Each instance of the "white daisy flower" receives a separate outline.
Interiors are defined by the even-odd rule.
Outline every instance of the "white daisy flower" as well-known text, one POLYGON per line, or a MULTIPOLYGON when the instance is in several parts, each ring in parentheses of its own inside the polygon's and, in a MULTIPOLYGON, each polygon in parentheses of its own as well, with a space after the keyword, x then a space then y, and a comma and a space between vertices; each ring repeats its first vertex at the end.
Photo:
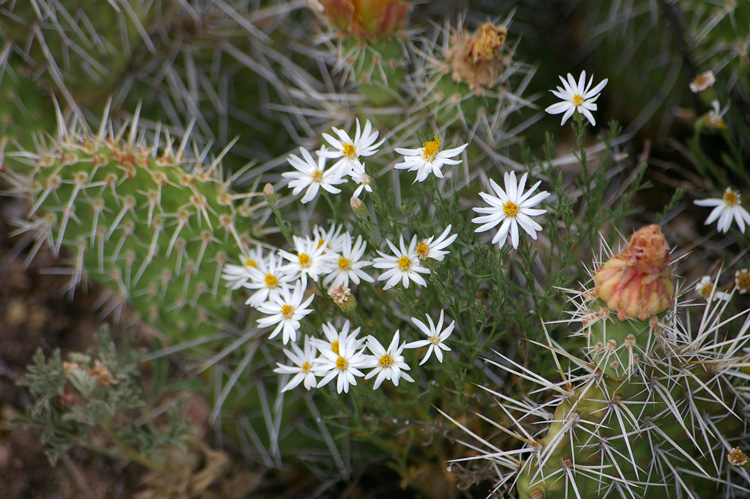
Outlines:
POLYGON ((249 297, 246 304, 256 308, 265 302, 279 296, 282 290, 287 289, 292 278, 281 268, 279 258, 276 254, 272 253, 267 258, 256 261, 257 267, 248 266, 247 271, 250 276, 244 287, 257 290, 254 294, 249 297))
POLYGON ((304 386, 308 391, 317 386, 317 378, 313 370, 317 363, 317 351, 309 336, 305 336, 304 343, 304 351, 295 343, 291 344, 292 351, 284 349, 284 354, 293 362, 294 366, 288 366, 277 362, 277 367, 273 371, 280 374, 294 374, 295 376, 282 388, 281 393, 296 387, 304 381, 304 386))
POLYGON ((426 354, 419 365, 423 365, 430 357, 434 351, 439 362, 442 363, 443 359, 443 355, 442 350, 448 351, 452 350, 443 343, 453 332, 455 325, 455 320, 443 330, 444 314, 444 310, 441 310, 440 317, 437 326, 434 323, 430 316, 426 315, 427 319, 429 323, 429 327, 421 321, 415 318, 410 319, 428 338, 424 340, 420 340, 406 344, 404 348, 419 348, 430 345, 426 354))
POLYGON ((593 127, 596 123, 592 111, 597 111, 597 106, 596 102, 602 89, 606 86, 608 79, 602 81, 592 89, 593 75, 586 85, 586 72, 583 70, 577 83, 569 72, 567 76, 567 81, 560 76, 563 87, 557 87, 556 90, 551 90, 552 94, 564 101, 552 105, 545 109, 545 113, 554 114, 565 113, 562 119, 561 126, 577 111, 587 118, 593 127))
POLYGON ((469 144, 465 144, 456 148, 440 151, 441 140, 435 135, 434 140, 426 142, 422 148, 414 149, 396 148, 395 151, 399 154, 404 155, 404 161, 395 165, 394 168, 399 169, 408 169, 408 171, 417 171, 417 175, 414 183, 424 181, 430 173, 434 174, 437 178, 444 178, 441 169, 444 165, 453 165, 460 164, 461 160, 456 160, 450 159, 462 153, 469 144))
POLYGON ((365 339, 361 339, 357 338, 361 328, 357 328, 350 332, 350 321, 346 320, 339 332, 331 322, 322 325, 322 330, 327 340, 318 339, 314 339, 313 342, 321 354, 325 351, 329 351, 337 355, 340 353, 339 345, 353 340, 355 350, 361 349, 365 343, 365 339))
POLYGON ((355 136, 353 141, 345 131, 335 128, 332 129, 338 138, 323 132, 323 138, 332 146, 333 150, 329 151, 321 150, 318 154, 324 157, 333 159, 340 158, 338 162, 334 165, 334 168, 340 168, 340 175, 351 175, 355 172, 364 169, 360 158, 370 156, 376 153, 378 148, 385 140, 375 143, 380 132, 372 131, 372 125, 368 119, 363 130, 360 129, 360 123, 357 118, 355 136))
POLYGON ((329 275, 324 279, 323 284, 327 287, 335 287, 341 285, 348 287, 350 279, 356 284, 359 284, 361 279, 367 282, 373 282, 374 278, 361 269, 372 264, 372 262, 362 259, 368 243, 363 241, 361 236, 357 237, 356 241, 352 245, 351 236, 348 232, 343 235, 344 242, 341 254, 335 255, 334 266, 329 275))
POLYGON ((457 237, 457 234, 449 235, 453 225, 449 225, 438 238, 433 241, 435 235, 419 241, 415 247, 415 251, 420 261, 424 261, 428 258, 440 261, 444 260, 444 255, 451 253, 448 251, 444 251, 444 249, 454 242, 457 237))
POLYGON ((708 302, 715 300, 729 301, 731 297, 731 293, 722 292, 715 290, 715 283, 710 276, 703 276, 701 280, 696 285, 695 289, 696 293, 703 297, 708 302))
POLYGON ((344 236, 342 235, 343 225, 337 226, 336 224, 332 224, 326 229, 316 225, 313 229, 313 234, 319 245, 325 248, 327 252, 334 253, 340 253, 344 246, 344 236))
POLYGON ((262 249, 259 245, 254 250, 246 251, 241 265, 229 264, 225 265, 222 272, 222 278, 228 281, 227 286, 234 290, 244 286, 250 280, 252 276, 249 269, 258 269, 259 263, 263 261, 262 249))
POLYGON ((408 288, 410 280, 421 286, 426 286, 426 281, 420 274, 429 274, 430 270, 422 266, 416 253, 416 238, 413 238, 408 249, 406 247, 404 243, 403 236, 400 236, 400 249, 388 240, 386 242, 395 255, 387 255, 379 251, 377 252, 381 256, 373 260, 373 268, 388 269, 378 277, 378 281, 387 281, 383 289, 387 290, 394 286, 401 281, 404 288, 408 288))
POLYGON ((510 232, 512 247, 518 249, 519 239, 518 225, 536 241, 536 231, 541 231, 542 227, 530 218, 546 213, 546 209, 536 209, 532 208, 549 196, 548 192, 544 191, 530 197, 540 184, 540 180, 526 192, 523 192, 528 174, 524 173, 520 182, 516 183, 515 172, 505 172, 504 177, 505 191, 494 180, 490 179, 491 186, 497 197, 480 191, 479 195, 491 206, 485 207, 473 208, 473 211, 484 215, 473 219, 472 223, 483 224, 474 231, 478 233, 484 232, 496 226, 502 222, 500 228, 492 240, 492 244, 497 243, 501 248, 505 243, 510 232))
POLYGON ((338 353, 328 349, 319 349, 322 356, 319 359, 319 364, 315 369, 316 374, 323 377, 318 384, 319 388, 326 385, 335 377, 337 377, 337 389, 338 393, 344 392, 348 393, 350 385, 357 385, 356 377, 361 377, 365 375, 359 369, 370 367, 372 364, 372 358, 364 353, 364 348, 360 349, 356 337, 350 336, 347 340, 339 343, 338 348, 338 353))
POLYGON ((705 225, 711 224, 718 219, 717 229, 723 233, 727 233, 734 219, 744 235, 745 229, 745 224, 750 224, 750 214, 741 204, 740 192, 727 187, 722 198, 711 198, 693 201, 696 206, 715 207, 705 222, 705 225))
POLYGON ((293 236, 296 251, 296 255, 280 249, 279 253, 282 257, 290 262, 281 268, 286 271, 295 278, 300 277, 302 281, 302 286, 306 288, 308 276, 316 283, 320 276, 327 274, 333 270, 335 263, 335 255, 326 251, 326 248, 317 237, 313 241, 309 238, 302 238, 293 236))
POLYGON ((369 372, 364 379, 369 379, 376 375, 378 375, 372 388, 377 390, 385 379, 392 381, 395 386, 398 386, 400 378, 404 378, 407 381, 412 382, 415 380, 407 373, 403 371, 410 370, 401 354, 405 346, 403 343, 399 345, 399 331, 397 330, 387 350, 381 344, 374 336, 368 336, 367 341, 367 346, 374 358, 373 361, 374 369, 369 372))
POLYGON ((302 190, 307 189, 305 194, 301 200, 303 204, 313 200, 321 187, 334 195, 342 191, 334 186, 343 182, 338 168, 325 169, 326 156, 322 155, 326 148, 320 150, 317 163, 310 153, 305 149, 300 146, 300 151, 303 159, 291 153, 288 159, 290 165, 298 171, 281 173, 283 178, 292 179, 289 183, 288 187, 293 189, 292 194, 297 196, 302 190))
POLYGON ((291 339, 292 343, 296 341, 296 333, 300 326, 300 320, 313 311, 307 308, 311 303, 314 297, 314 293, 304 300, 304 289, 298 280, 292 292, 287 288, 283 288, 280 294, 258 307, 258 310, 269 316, 257 320, 260 327, 268 327, 277 325, 268 338, 271 339, 283 330, 282 343, 287 344, 291 339))

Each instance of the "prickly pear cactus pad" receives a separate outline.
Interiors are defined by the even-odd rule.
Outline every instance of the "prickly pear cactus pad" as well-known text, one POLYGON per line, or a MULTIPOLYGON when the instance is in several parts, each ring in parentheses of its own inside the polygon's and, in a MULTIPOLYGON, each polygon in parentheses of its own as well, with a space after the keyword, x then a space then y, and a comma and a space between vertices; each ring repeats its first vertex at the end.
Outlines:
POLYGON ((222 268, 229 259, 239 259, 239 249, 251 242, 253 210, 246 195, 243 202, 231 190, 231 180, 223 177, 220 159, 207 160, 199 153, 188 159, 188 138, 177 143, 167 134, 158 134, 150 142, 138 127, 137 111, 131 123, 115 132, 106 115, 98 132, 93 133, 81 122, 68 126, 60 120, 58 132, 35 151, 15 153, 7 157, 6 174, 14 194, 28 199, 31 205, 28 221, 21 222, 19 230, 35 240, 30 257, 45 243, 59 253, 63 247, 71 260, 69 268, 61 271, 71 275, 67 290, 71 295, 91 279, 107 285, 113 291, 105 311, 117 310, 126 303, 134 304, 142 319, 175 340, 185 340, 212 333, 231 323, 234 313, 231 307, 230 292, 221 281, 222 268))
MULTIPOLYGON (((545 401, 517 400, 503 404, 511 425, 505 430, 526 444, 518 451, 489 452, 480 456, 512 470, 501 474, 500 485, 513 482, 521 499, 611 497, 655 498, 660 497, 746 497, 750 481, 745 466, 747 459, 737 445, 743 441, 749 407, 745 387, 747 376, 744 370, 750 360, 746 347, 750 338, 750 321, 747 310, 732 317, 721 317, 727 303, 724 299, 707 304, 699 324, 691 324, 675 290, 675 278, 669 264, 670 250, 660 228, 653 224, 635 232, 622 252, 609 258, 593 274, 594 288, 574 293, 575 310, 569 324, 571 334, 585 339, 585 347, 579 352, 548 339, 545 345, 558 367, 561 380, 547 380, 527 370, 520 373, 553 397, 545 401), (536 429, 540 423, 547 427, 541 432, 536 429), (740 328, 728 327, 736 322, 740 328)), ((514 372, 519 366, 501 355, 502 362, 488 361, 494 366, 514 372)), ((492 423, 500 429, 506 423, 492 423)))

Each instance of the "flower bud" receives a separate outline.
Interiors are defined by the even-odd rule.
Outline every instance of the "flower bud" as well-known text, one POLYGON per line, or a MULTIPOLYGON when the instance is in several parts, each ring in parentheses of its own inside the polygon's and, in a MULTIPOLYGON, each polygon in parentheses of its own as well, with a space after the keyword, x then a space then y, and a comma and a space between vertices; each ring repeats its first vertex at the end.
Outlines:
POLYGON ((272 184, 266 183, 263 189, 263 194, 268 204, 272 206, 275 206, 278 199, 276 192, 272 184))
POLYGON ((360 198, 356 197, 351 197, 350 200, 350 204, 351 208, 355 214, 359 215, 362 214, 363 210, 365 210, 365 206, 363 202, 360 198))
POLYGON ((670 251, 665 238, 658 225, 652 225, 640 229, 633 234, 624 250, 619 254, 612 257, 594 274, 595 291, 600 299, 605 302, 609 310, 617 312, 619 321, 634 317, 644 321, 650 316, 661 313, 670 306, 674 293, 673 275, 669 269, 670 251))
POLYGON ((357 304, 356 299, 352 296, 351 289, 342 285, 340 285, 330 289, 328 293, 336 305, 344 312, 351 312, 356 308, 357 304))
POLYGON ((343 33, 359 40, 368 40, 373 41, 383 39, 389 39, 396 33, 403 28, 410 8, 410 2, 403 0, 318 0, 333 25, 343 33))

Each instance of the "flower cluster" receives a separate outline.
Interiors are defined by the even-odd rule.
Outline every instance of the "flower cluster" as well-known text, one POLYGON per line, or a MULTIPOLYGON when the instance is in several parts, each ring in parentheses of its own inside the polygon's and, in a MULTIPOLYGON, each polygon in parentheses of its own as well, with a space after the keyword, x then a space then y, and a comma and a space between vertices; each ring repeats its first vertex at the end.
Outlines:
POLYGON ((401 342, 400 331, 397 330, 387 348, 374 336, 359 338, 360 328, 352 330, 348 319, 339 330, 331 323, 322 324, 322 329, 325 339, 319 339, 306 336, 304 340, 304 351, 295 343, 291 343, 291 350, 285 349, 284 353, 293 365, 284 365, 279 362, 273 372, 295 376, 283 386, 282 391, 290 390, 302 383, 307 390, 324 386, 336 379, 337 393, 348 392, 351 385, 357 385, 357 378, 369 379, 375 377, 373 389, 378 389, 385 380, 391 381, 397 387, 401 379, 411 382, 415 381, 406 371, 412 370, 404 359, 403 353, 406 348, 420 348, 429 344, 428 352, 420 364, 425 364, 434 349, 438 360, 442 363, 442 350, 451 351, 443 342, 454 332, 455 320, 443 331, 444 311, 441 312, 437 327, 428 315, 429 328, 415 318, 411 319, 429 338, 409 343, 401 342), (371 369, 367 374, 362 372, 366 369, 371 369))
MULTIPOLYGON (((324 146, 316 152, 317 161, 306 148, 300 147, 301 157, 291 153, 288 161, 295 171, 285 172, 281 175, 289 181, 288 186, 293 189, 293 196, 306 191, 300 202, 306 203, 314 199, 321 188, 334 195, 342 192, 337 186, 346 182, 346 177, 350 178, 359 186, 354 190, 353 198, 358 198, 363 191, 372 192, 372 177, 366 173, 364 159, 375 155, 385 140, 377 141, 380 132, 374 130, 369 119, 362 128, 357 118, 354 139, 346 131, 333 127, 333 134, 323 133, 322 137, 330 147, 324 146), (325 168, 328 159, 336 161, 330 168, 325 168)), ((442 168, 446 165, 458 165, 461 161, 453 159, 464 151, 469 144, 450 149, 440 150, 441 142, 436 135, 434 140, 426 142, 421 148, 415 149, 395 148, 396 152, 403 155, 403 161, 395 165, 395 169, 405 169, 418 172, 414 182, 423 182, 431 173, 438 178, 444 178, 442 168)))
POLYGON ((259 246, 252 250, 246 250, 242 265, 226 264, 223 275, 230 289, 245 288, 253 292, 245 302, 266 316, 257 321, 260 327, 274 327, 269 338, 273 338, 282 333, 282 343, 296 342, 302 319, 312 312, 310 306, 316 295, 313 290, 305 297, 309 283, 318 283, 329 289, 329 295, 342 307, 351 295, 350 284, 359 285, 363 282, 373 283, 375 279, 365 269, 371 266, 384 271, 378 276, 378 281, 386 281, 384 289, 390 289, 400 281, 406 289, 411 281, 426 287, 426 282, 420 274, 429 274, 430 270, 423 263, 428 259, 442 261, 448 252, 446 248, 458 237, 452 233, 450 224, 440 235, 418 240, 417 236, 413 236, 407 249, 402 235, 399 248, 386 239, 387 246, 393 251, 394 256, 378 251, 379 257, 370 260, 366 253, 367 243, 359 236, 355 236, 335 224, 326 229, 319 226, 314 227, 312 236, 303 237, 293 236, 294 251, 279 250, 263 255, 263 249, 259 246))
POLYGON ((333 127, 336 137, 324 132, 323 137, 333 149, 322 147, 317 152, 317 161, 306 148, 300 147, 301 158, 293 154, 288 157, 289 164, 297 171, 286 172, 281 175, 285 178, 290 179, 289 186, 295 196, 306 189, 301 202, 306 203, 314 199, 321 188, 332 194, 337 194, 342 191, 335 186, 344 183, 347 175, 359 185, 352 196, 358 197, 363 189, 372 192, 371 179, 365 172, 364 158, 374 155, 384 141, 377 142, 379 132, 373 131, 371 123, 367 121, 363 130, 357 119, 354 140, 344 131, 333 127), (326 169, 326 162, 329 159, 337 160, 330 168, 326 169))

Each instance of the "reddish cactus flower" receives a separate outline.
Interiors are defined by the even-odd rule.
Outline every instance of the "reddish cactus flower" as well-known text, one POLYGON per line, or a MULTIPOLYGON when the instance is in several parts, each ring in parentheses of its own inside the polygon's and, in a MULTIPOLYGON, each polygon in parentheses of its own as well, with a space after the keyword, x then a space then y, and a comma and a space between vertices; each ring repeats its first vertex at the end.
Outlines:
POLYGON ((652 225, 640 229, 633 234, 624 250, 611 258, 596 272, 594 279, 596 286, 595 291, 600 299, 605 302, 608 308, 618 313, 618 319, 635 318, 645 321, 648 317, 662 312, 670 306, 674 293, 673 275, 669 269, 670 251, 665 238, 658 225, 652 225))

